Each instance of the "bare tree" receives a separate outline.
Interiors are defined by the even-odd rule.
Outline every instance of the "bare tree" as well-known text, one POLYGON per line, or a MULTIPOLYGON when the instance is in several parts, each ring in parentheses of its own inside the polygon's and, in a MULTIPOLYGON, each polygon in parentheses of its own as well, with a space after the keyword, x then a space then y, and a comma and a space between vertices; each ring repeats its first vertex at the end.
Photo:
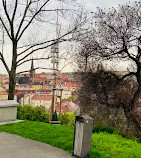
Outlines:
POLYGON ((134 112, 136 108, 137 104, 136 106, 137 101, 141 96, 141 63, 140 59, 141 55, 141 35, 140 24, 141 20, 140 16, 141 10, 141 5, 139 2, 135 2, 134 4, 129 6, 128 4, 124 5, 121 6, 117 9, 112 8, 110 11, 106 11, 99 9, 97 13, 95 14, 96 22, 96 31, 97 41, 100 43, 101 55, 106 58, 118 58, 134 62, 136 68, 136 72, 130 72, 122 77, 121 80, 122 80, 129 76, 135 76, 138 85, 136 91, 135 91, 130 99, 130 102, 122 102, 122 108, 123 108, 127 118, 134 123, 136 127, 139 132, 141 131, 141 126, 140 122, 138 118, 134 112))
POLYGON ((135 76, 134 81, 138 84, 133 84, 137 86, 133 89, 134 85, 130 85, 129 92, 131 97, 129 97, 128 93, 125 94, 126 98, 129 98, 130 101, 121 101, 119 105, 123 108, 125 114, 128 120, 134 124, 138 133, 138 135, 141 131, 141 126, 139 113, 136 113, 137 106, 140 107, 141 87, 141 15, 141 4, 140 2, 136 2, 132 4, 119 5, 118 8, 112 8, 108 10, 100 9, 98 7, 98 11, 95 14, 94 18, 95 24, 92 29, 94 33, 94 37, 90 36, 90 40, 89 38, 90 44, 93 40, 97 43, 97 48, 93 50, 93 52, 97 52, 97 54, 105 60, 112 60, 119 59, 122 61, 129 61, 133 62, 135 67, 135 71, 122 76, 119 80, 118 84, 119 84, 124 80, 130 76, 135 76))
MULTIPOLYGON (((0 3, 0 23, 5 33, 5 41, 10 42, 12 48, 11 52, 12 56, 11 68, 9 68, 9 64, 5 58, 3 52, 0 52, 0 58, 8 73, 9 77, 9 92, 8 99, 11 100, 14 98, 15 82, 16 72, 17 68, 21 66, 21 65, 30 61, 29 57, 33 54, 38 51, 39 52, 44 50, 54 44, 65 41, 71 38, 71 36, 67 36, 74 32, 79 26, 81 22, 79 20, 81 16, 81 12, 77 10, 76 9, 76 4, 74 0, 70 0, 62 1, 56 0, 52 1, 48 0, 2 0, 0 3), (67 18, 71 16, 71 18, 76 19, 77 23, 78 24, 75 23, 74 27, 73 27, 68 30, 63 32, 59 37, 55 38, 53 36, 50 38, 45 37, 47 36, 45 30, 48 24, 54 23, 56 12, 58 13, 59 12, 63 19, 67 18), (34 33, 33 36, 35 41, 31 42, 28 38, 28 34, 31 30, 32 29, 34 33), (57 3, 61 3, 61 7, 57 7, 57 3), (38 31, 38 30, 44 30, 40 35, 38 31), (24 45, 23 41, 25 41, 24 45), (67 13, 69 12, 70 14, 67 13)), ((46 58, 40 58, 40 59, 36 57, 36 58, 32 60, 43 60, 48 59, 51 57, 49 56, 46 58)), ((6 53, 9 57, 10 56, 10 52, 7 51, 6 53)))
POLYGON ((76 52, 75 56, 76 62, 79 68, 79 71, 87 72, 88 71, 94 69, 97 59, 96 57, 97 57, 95 52, 96 52, 97 47, 97 43, 90 41, 92 42, 85 41, 83 42, 81 42, 81 43, 78 50, 76 52))

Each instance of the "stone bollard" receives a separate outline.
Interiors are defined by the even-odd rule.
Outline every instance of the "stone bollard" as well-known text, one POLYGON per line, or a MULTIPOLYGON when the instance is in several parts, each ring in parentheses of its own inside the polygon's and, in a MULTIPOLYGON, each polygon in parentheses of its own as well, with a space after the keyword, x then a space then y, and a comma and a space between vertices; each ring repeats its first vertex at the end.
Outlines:
POLYGON ((17 117, 17 109, 18 103, 14 100, 3 100, 5 101, 0 101, 0 122, 15 121, 17 117))
POLYGON ((93 118, 84 116, 76 116, 75 123, 74 141, 73 146, 73 151, 72 156, 79 158, 84 158, 89 157, 89 155, 91 148, 92 131, 93 125, 93 118))

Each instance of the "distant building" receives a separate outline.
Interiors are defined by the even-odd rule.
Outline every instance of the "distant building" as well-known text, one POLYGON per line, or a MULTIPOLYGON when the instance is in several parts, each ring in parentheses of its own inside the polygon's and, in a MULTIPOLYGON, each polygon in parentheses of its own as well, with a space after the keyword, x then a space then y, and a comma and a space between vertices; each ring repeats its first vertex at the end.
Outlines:
MULTIPOLYGON (((61 106, 61 113, 67 113, 72 112, 71 108, 69 106, 65 105, 66 106, 61 106)), ((56 111, 58 115, 60 111, 60 106, 58 105, 59 106, 55 106, 55 109, 56 111)))
POLYGON ((25 76, 27 75, 25 73, 24 75, 16 77, 16 83, 20 84, 24 84, 24 85, 29 83, 29 77, 25 76))
POLYGON ((0 100, 8 100, 8 93, 4 91, 0 91, 0 100))
POLYGON ((78 85, 76 82, 66 82, 65 88, 73 92, 74 91, 77 89, 78 85))
POLYGON ((51 95, 40 94, 36 94, 32 97, 32 101, 31 106, 45 106, 45 107, 48 111, 50 107, 51 107, 52 97, 51 95))
POLYGON ((62 99, 68 99, 71 95, 72 97, 72 91, 70 90, 63 90, 62 93, 62 99))
MULTIPOLYGON (((5 91, 0 91, 0 100, 8 100, 8 93, 5 91)), ((14 97, 14 100, 17 100, 16 94, 14 97)))
MULTIPOLYGON (((26 93, 28 94, 24 94, 21 99, 21 105, 32 105, 32 97, 36 94, 34 93, 26 93)), ((21 94, 19 96, 23 94, 21 92, 21 94)))
POLYGON ((25 75, 27 74, 20 75, 16 77, 16 83, 21 84, 25 84, 23 85, 28 84, 33 84, 35 79, 35 71, 34 67, 33 58, 31 62, 31 67, 29 76, 25 75))
POLYGON ((4 82, 3 85, 3 86, 7 91, 9 88, 9 82, 4 82))
POLYGON ((0 85, 2 85, 2 76, 0 76, 0 85))
MULTIPOLYGON (((63 112, 64 107, 68 107, 69 109, 69 110, 65 112, 73 112, 79 114, 80 113, 80 109, 79 105, 76 104, 68 99, 63 99, 62 101, 61 108, 63 112)), ((59 101, 57 104, 57 108, 59 105, 59 101)))
POLYGON ((38 90, 43 89, 43 83, 38 83, 36 82, 32 84, 32 90, 38 90))
POLYGON ((52 90, 48 89, 43 89, 36 91, 41 94, 45 94, 52 95, 52 90))

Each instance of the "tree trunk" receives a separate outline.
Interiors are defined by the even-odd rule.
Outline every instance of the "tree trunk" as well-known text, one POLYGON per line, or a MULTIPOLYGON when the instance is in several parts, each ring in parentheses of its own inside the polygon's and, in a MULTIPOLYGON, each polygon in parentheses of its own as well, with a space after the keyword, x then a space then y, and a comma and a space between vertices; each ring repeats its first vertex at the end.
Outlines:
POLYGON ((9 78, 9 87, 8 100, 14 100, 15 88, 15 83, 16 85, 15 80, 16 74, 12 73, 10 73, 9 78))
POLYGON ((8 100, 14 100, 15 89, 16 81, 16 74, 17 60, 17 41, 15 40, 14 39, 12 44, 13 46, 12 54, 13 53, 12 61, 11 70, 9 73, 9 87, 8 100))
POLYGON ((133 126, 135 130, 133 130, 137 133, 135 133, 137 137, 139 137, 140 139, 141 135, 141 126, 139 121, 136 117, 135 115, 134 117, 134 115, 127 105, 123 104, 122 103, 122 107, 124 111, 124 113, 127 119, 129 126, 133 125, 133 126))

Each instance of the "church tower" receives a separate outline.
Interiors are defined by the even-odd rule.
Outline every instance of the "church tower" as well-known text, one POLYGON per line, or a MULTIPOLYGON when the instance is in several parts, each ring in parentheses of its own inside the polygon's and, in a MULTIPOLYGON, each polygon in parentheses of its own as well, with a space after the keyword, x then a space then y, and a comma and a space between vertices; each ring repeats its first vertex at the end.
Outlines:
POLYGON ((35 77, 35 71, 34 67, 33 58, 31 62, 30 77, 30 83, 34 83, 35 77))

